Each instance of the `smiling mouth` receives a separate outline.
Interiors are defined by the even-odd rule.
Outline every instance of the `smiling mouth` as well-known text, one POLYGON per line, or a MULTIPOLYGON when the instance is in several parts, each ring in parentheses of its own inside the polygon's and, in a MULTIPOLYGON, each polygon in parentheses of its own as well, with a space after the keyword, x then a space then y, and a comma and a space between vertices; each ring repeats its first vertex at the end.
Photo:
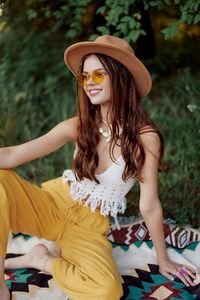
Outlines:
POLYGON ((88 91, 89 95, 91 96, 95 96, 101 92, 103 90, 101 89, 92 89, 88 91))

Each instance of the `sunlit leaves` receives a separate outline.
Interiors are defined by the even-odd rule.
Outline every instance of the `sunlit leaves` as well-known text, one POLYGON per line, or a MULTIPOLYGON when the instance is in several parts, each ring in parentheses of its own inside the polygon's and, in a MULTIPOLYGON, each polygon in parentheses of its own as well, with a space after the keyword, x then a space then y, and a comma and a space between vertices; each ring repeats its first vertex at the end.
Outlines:
POLYGON ((186 0, 182 1, 178 0, 156 0, 152 1, 144 0, 140 0, 140 2, 144 4, 144 9, 148 11, 149 13, 153 10, 154 14, 156 10, 161 12, 162 13, 166 12, 167 7, 170 9, 174 10, 176 16, 176 20, 172 19, 171 23, 165 28, 164 27, 161 31, 163 34, 165 39, 173 38, 178 34, 179 30, 179 26, 182 22, 183 23, 191 25, 192 24, 196 24, 200 22, 200 0, 186 0))
POLYGON ((172 38, 173 37, 178 33, 179 29, 180 22, 178 21, 172 23, 170 23, 172 24, 168 27, 160 31, 164 34, 164 35, 166 39, 172 38))

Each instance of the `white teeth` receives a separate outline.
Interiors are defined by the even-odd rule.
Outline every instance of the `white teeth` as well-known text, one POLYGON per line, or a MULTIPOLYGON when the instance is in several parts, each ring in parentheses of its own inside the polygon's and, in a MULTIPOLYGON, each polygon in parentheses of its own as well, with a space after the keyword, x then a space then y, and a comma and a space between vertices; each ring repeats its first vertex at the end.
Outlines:
POLYGON ((89 91, 90 95, 95 95, 101 92, 101 89, 94 89, 89 91))

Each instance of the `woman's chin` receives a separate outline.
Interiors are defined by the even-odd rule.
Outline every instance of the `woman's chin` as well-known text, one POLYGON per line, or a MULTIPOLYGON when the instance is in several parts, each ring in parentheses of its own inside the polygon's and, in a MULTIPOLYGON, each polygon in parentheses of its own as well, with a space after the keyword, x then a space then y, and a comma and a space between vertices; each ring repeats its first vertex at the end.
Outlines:
POLYGON ((108 104, 110 100, 106 100, 100 99, 97 97, 89 97, 90 101, 93 105, 104 105, 108 104))

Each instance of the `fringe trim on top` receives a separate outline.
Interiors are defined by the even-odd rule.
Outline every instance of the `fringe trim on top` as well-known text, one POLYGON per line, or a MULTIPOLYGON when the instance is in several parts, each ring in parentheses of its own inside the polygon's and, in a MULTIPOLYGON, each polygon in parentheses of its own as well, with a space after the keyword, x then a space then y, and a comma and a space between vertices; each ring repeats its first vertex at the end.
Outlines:
POLYGON ((117 227, 120 227, 116 219, 118 213, 124 213, 126 209, 126 199, 123 194, 122 188, 113 187, 104 183, 98 184, 95 182, 88 179, 85 179, 81 181, 77 181, 74 174, 71 170, 65 170, 62 178, 64 183, 70 182, 70 194, 73 200, 81 202, 85 201, 84 206, 90 206, 92 213, 98 208, 103 216, 110 215, 115 218, 117 227))

